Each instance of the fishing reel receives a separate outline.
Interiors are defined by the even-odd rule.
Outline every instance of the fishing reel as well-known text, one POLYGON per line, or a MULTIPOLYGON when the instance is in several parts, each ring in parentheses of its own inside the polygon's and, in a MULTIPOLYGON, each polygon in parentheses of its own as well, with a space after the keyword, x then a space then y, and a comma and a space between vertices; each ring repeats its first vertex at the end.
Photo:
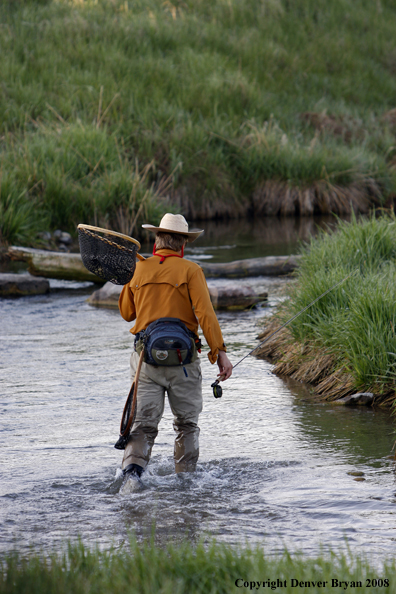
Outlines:
POLYGON ((222 388, 219 384, 219 380, 216 380, 215 382, 211 384, 212 389, 213 387, 213 392, 214 398, 221 398, 222 396, 222 388))

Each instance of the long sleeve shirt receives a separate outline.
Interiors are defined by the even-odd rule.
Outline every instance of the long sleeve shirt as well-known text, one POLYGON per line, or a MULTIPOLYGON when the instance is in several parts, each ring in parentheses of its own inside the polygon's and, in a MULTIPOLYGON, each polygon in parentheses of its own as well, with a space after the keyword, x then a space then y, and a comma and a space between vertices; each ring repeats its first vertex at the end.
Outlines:
MULTIPOLYGON (((167 317, 177 317, 191 330, 197 334, 199 324, 210 348, 208 357, 212 364, 216 362, 219 350, 227 351, 225 345, 219 324, 211 302, 209 292, 202 268, 196 263, 177 257, 167 257, 162 261, 157 255, 142 261, 137 262, 135 273, 131 281, 123 287, 119 300, 119 309, 122 316, 128 322, 137 320, 130 332, 135 334, 147 328, 150 323, 160 318, 167 317)), ((176 254, 172 250, 163 249, 156 252, 160 256, 167 256, 176 254)))

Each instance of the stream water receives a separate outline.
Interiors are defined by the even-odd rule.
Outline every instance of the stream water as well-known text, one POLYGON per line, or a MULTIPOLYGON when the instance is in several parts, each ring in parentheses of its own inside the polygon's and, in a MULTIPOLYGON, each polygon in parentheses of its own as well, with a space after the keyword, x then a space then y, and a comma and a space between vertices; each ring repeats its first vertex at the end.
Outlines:
MULTIPOLYGON (((224 386, 223 399, 214 400, 210 386, 217 373, 202 353, 204 408, 201 418, 200 459, 197 472, 182 479, 174 474, 172 414, 167 406, 149 467, 144 476, 144 487, 136 493, 123 487, 120 468, 122 453, 114 449, 122 408, 129 389, 129 359, 132 343, 129 326, 116 311, 91 308, 86 302, 91 286, 51 280, 52 291, 48 296, 0 300, 0 398, 2 417, 0 432, 1 464, 1 507, 0 552, 33 547, 47 551, 63 547, 66 540, 82 539, 87 544, 103 547, 121 546, 132 532, 141 538, 155 527, 157 541, 214 537, 221 542, 259 544, 270 554, 286 547, 312 555, 318 554, 321 547, 357 551, 373 560, 390 556, 395 546, 396 489, 393 462, 390 457, 394 439, 394 427, 387 411, 359 407, 354 409, 316 402, 304 385, 273 376, 270 363, 248 357, 224 386)), ((270 291, 269 305, 246 312, 219 312, 218 317, 234 364, 257 344, 258 324, 276 306, 284 280, 263 277, 246 281, 258 289, 270 291)))

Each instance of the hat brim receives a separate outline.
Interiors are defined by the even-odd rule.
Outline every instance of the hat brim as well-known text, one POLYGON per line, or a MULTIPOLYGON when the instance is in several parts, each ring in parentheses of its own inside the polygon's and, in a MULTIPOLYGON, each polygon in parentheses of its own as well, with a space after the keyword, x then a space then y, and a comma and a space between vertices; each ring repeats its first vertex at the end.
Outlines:
POLYGON ((188 242, 193 242, 205 231, 198 229, 193 229, 187 232, 177 231, 173 229, 168 229, 160 227, 156 227, 152 225, 148 224, 143 224, 142 227, 148 230, 156 233, 159 232, 178 234, 186 236, 188 242))

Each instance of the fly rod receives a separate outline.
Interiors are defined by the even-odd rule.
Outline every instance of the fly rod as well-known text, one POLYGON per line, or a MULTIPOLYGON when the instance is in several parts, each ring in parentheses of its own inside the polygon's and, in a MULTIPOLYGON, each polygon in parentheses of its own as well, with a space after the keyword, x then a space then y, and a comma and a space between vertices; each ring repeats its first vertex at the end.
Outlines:
MULTIPOLYGON (((280 331, 317 302, 318 301, 338 286, 345 282, 346 280, 354 274, 355 270, 354 270, 343 279, 335 284, 324 292, 300 311, 278 328, 266 338, 258 345, 248 353, 233 366, 233 370, 249 356, 251 355, 280 331)), ((219 377, 211 386, 213 389, 213 394, 215 398, 220 398, 222 395, 222 387, 218 384, 221 380, 219 377)))

